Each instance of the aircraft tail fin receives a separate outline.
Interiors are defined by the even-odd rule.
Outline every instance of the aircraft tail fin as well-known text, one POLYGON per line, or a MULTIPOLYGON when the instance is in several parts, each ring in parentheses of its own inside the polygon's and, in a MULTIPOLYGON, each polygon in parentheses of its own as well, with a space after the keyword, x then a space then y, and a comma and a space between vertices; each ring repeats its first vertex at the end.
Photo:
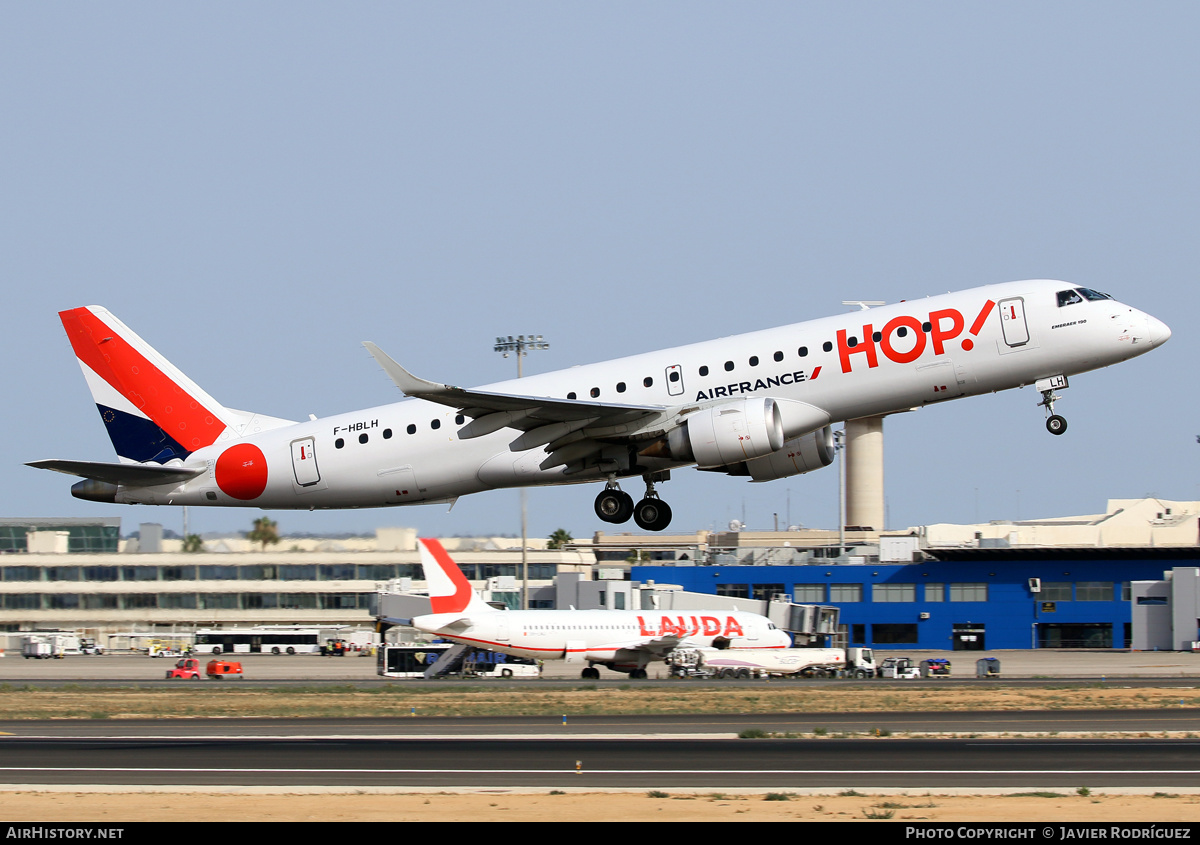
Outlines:
POLYGON ((495 612, 494 608, 484 602, 472 588, 462 571, 437 539, 419 539, 418 546, 428 588, 432 612, 436 614, 468 611, 477 612, 482 611, 495 612))
POLYGON ((176 459, 182 460, 198 449, 212 444, 225 433, 238 438, 252 427, 261 430, 290 422, 225 408, 107 310, 96 305, 62 311, 59 315, 116 452, 123 461, 164 463, 176 459))

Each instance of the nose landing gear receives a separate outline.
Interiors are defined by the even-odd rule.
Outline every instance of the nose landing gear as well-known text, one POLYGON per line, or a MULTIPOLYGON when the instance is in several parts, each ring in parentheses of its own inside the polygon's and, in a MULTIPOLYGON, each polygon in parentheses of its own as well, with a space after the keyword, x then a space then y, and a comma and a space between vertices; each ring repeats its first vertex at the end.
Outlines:
POLYGON ((1069 386, 1066 376, 1059 375, 1051 378, 1039 380, 1036 384, 1036 389, 1042 394, 1042 401, 1038 403, 1040 407, 1044 407, 1048 415, 1046 421, 1047 430, 1053 435, 1062 435, 1067 429, 1067 422, 1064 417, 1054 413, 1054 403, 1061 398, 1054 391, 1059 388, 1065 389, 1069 386))

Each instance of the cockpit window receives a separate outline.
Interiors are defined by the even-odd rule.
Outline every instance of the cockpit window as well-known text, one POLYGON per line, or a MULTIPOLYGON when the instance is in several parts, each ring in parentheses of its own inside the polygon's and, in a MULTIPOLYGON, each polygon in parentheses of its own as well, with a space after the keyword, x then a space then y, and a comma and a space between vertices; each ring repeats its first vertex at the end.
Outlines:
POLYGON ((1110 295, 1092 290, 1087 288, 1076 288, 1077 292, 1083 296, 1086 300, 1093 301, 1110 300, 1113 298, 1110 295))
POLYGON ((1077 291, 1073 290, 1058 291, 1057 298, 1058 306, 1061 307, 1082 302, 1084 300, 1077 291))

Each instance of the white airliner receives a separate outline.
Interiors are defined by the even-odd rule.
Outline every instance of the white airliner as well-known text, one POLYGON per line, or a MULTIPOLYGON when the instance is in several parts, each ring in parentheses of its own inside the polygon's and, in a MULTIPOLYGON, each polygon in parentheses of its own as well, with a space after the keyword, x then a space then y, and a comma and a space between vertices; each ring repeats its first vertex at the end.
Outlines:
POLYGON ((1067 424, 1053 409, 1070 376, 1142 355, 1171 337, 1164 322, 1095 291, 1054 280, 1007 282, 533 376, 470 390, 413 376, 371 343, 364 344, 409 400, 321 419, 296 422, 224 408, 104 308, 83 306, 59 314, 121 462, 41 460, 28 465, 88 478, 71 487, 75 497, 110 503, 307 509, 372 507, 454 501, 459 496, 498 488, 606 481, 594 504, 599 519, 616 524, 633 519, 645 530, 666 529, 672 513, 654 489, 675 468, 689 466, 766 482, 828 466, 834 458, 831 424, 1032 384, 1040 394, 1050 432, 1062 435, 1067 424), (618 479, 641 476, 647 491, 639 503, 619 487, 618 479))
POLYGON ((511 655, 535 659, 587 661, 589 665, 581 673, 582 679, 599 679, 598 664, 638 679, 647 677, 645 667, 678 647, 705 647, 723 649, 789 649, 791 638, 764 616, 743 611, 711 610, 678 612, 602 610, 546 610, 500 611, 487 604, 474 591, 460 569, 437 540, 421 539, 418 543, 433 613, 412 618, 412 627, 438 637, 511 655))

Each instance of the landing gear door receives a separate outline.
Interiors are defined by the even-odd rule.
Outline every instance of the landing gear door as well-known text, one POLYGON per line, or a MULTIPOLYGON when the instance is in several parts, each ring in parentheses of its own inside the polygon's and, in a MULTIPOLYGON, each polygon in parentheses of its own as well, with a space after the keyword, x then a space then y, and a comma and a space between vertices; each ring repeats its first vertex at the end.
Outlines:
POLYGON ((682 373, 682 369, 680 365, 672 365, 666 369, 665 375, 666 379, 668 394, 674 396, 683 394, 684 388, 682 373))
POLYGON ((998 303, 1004 340, 1009 347, 1018 347, 1023 346, 1029 342, 1030 338, 1024 307, 1024 301, 1022 297, 1014 297, 1002 300, 998 303))
POLYGON ((291 442, 291 447, 293 466, 296 482, 299 486, 307 487, 320 482, 320 475, 315 455, 314 438, 309 437, 291 442))

